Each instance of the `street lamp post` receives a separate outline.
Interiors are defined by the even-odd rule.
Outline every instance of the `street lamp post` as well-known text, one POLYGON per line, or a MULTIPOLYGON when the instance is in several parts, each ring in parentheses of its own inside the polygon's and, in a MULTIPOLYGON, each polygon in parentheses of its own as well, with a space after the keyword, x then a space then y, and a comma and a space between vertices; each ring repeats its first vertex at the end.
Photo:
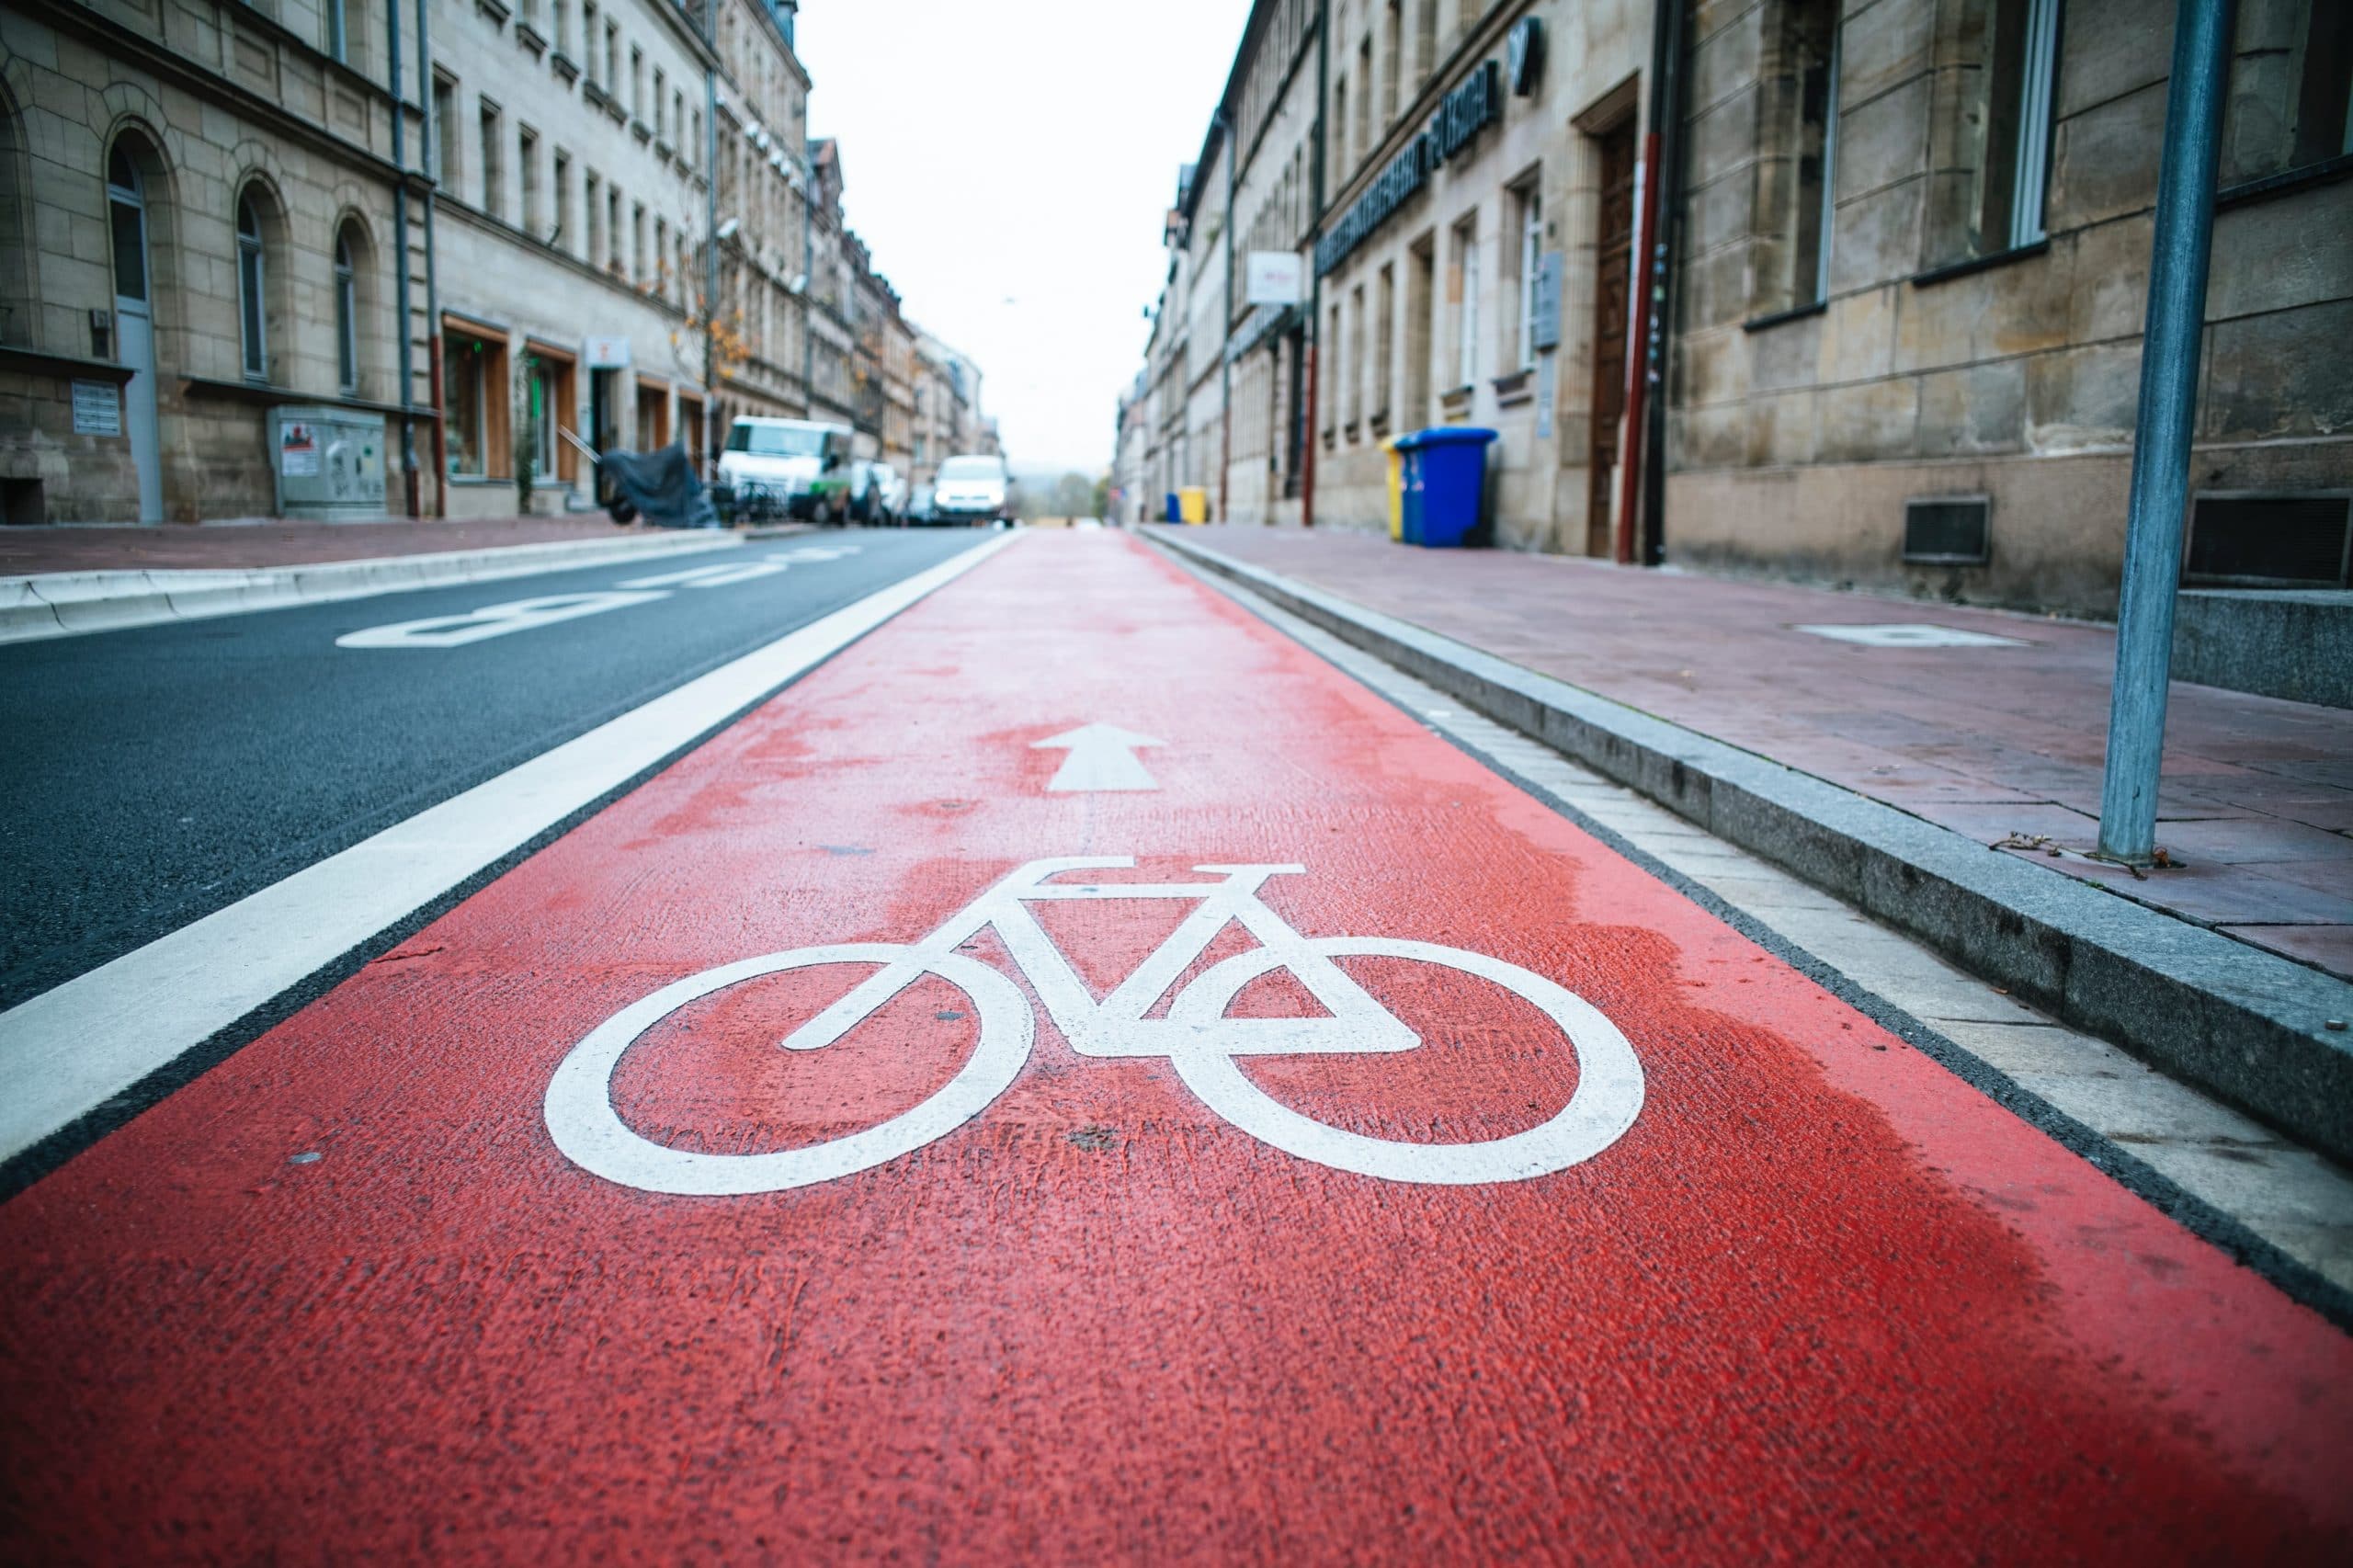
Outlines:
POLYGON ((2098 845, 2102 857, 2135 866, 2153 860, 2161 762, 2207 285, 2220 132, 2227 82, 2234 0, 2178 0, 2149 281, 2098 845))

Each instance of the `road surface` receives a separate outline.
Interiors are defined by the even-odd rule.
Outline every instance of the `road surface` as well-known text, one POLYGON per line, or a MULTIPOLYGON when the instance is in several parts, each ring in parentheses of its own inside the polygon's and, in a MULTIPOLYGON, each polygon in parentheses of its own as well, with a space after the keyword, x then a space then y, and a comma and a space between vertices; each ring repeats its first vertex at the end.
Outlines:
POLYGON ((1125 536, 1030 535, 922 599, 0 1207, 0 1384, 9 1557, 900 1558, 929 1561, 2344 1560, 2353 1537, 2347 1336, 1404 713, 1125 536))

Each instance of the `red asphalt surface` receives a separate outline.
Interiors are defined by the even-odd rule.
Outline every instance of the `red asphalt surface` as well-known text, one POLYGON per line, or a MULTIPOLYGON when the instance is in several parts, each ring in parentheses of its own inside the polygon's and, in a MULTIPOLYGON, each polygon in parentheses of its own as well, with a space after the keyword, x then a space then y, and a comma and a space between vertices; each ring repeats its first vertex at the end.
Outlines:
MULTIPOLYGON (((12 1561, 296 1558, 1441 1561, 1790 1558, 2345 1561, 2353 1537, 2353 1358, 2346 1336, 1449 745, 1127 538, 1033 536, 884 627, 0 1210, 0 1553, 12 1561), (1570 1170, 1518 1184, 1420 1187, 1346 1174, 1265 1146, 1204 1108, 1164 1060, 1076 1057, 1043 1016, 1029 1067, 975 1119, 916 1153, 830 1184, 745 1198, 659 1197, 587 1175, 552 1145, 540 1104, 555 1065, 597 1023, 660 986, 721 962, 810 944, 914 939, 1033 857, 1135 854, 1141 876, 1187 881, 1201 863, 1299 860, 1266 898, 1304 934, 1415 937, 1494 954, 1568 985, 1618 1023, 1646 1071, 1647 1104, 1621 1140, 1570 1170), (1155 735, 1155 793, 1048 794, 1061 754, 1029 743, 1096 720, 1155 735)), ((943 1084, 975 1040, 961 993, 929 977, 835 1047, 799 1054, 771 1043, 868 971, 835 967, 748 982, 658 1025, 621 1062, 615 1105, 649 1137, 716 1151, 790 1147, 875 1124, 943 1084)), ((1531 1126, 1568 1099, 1576 1067, 1548 1023, 1483 983, 1390 959, 1347 967, 1430 1043, 1404 1054, 1253 1060, 1248 1075, 1290 1106, 1379 1136, 1466 1142, 1531 1126)), ((1181 905, 1064 903, 1042 918, 1098 994, 1153 947, 1181 905)), ((1270 976, 1236 1010, 1277 1014, 1291 1000, 1270 976)), ((1009 972, 993 935, 970 950, 1009 972)))

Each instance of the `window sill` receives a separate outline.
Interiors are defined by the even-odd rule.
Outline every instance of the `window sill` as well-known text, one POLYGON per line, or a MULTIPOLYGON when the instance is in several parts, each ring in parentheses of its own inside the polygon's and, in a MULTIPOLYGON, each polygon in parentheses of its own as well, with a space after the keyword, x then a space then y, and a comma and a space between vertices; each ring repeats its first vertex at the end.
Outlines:
POLYGON ((560 49, 553 51, 548 58, 551 69, 569 85, 576 82, 580 75, 581 69, 579 64, 560 49))
POLYGON ((475 9, 495 26, 503 27, 511 15, 510 8, 500 0, 475 0, 475 9))
POLYGON ((514 35, 518 45, 530 52, 536 57, 543 56, 547 51, 548 41, 545 36, 528 21, 519 21, 515 25, 514 35))
POLYGON ((644 121, 632 119, 630 122, 630 130, 636 140, 642 144, 649 142, 652 139, 653 133, 650 126, 644 121))
POLYGON ((1809 303, 1752 318, 1741 324, 1744 333, 1760 332, 1791 322, 1823 314, 1826 312, 1827 301, 1816 301, 1809 303))
POLYGON ((1522 369, 1492 379, 1492 384, 1499 406, 1512 406, 1533 399, 1532 370, 1522 369))
POLYGON ((2353 153, 2347 153, 2235 185, 2219 192, 2216 200, 2218 210, 2334 182, 2353 174, 2353 153))
POLYGON ((2042 255, 2048 251, 2050 243, 2047 238, 2031 244, 1980 256, 1968 258, 1915 274, 1909 281, 1915 288, 1927 287, 2042 255))
POLYGON ((1466 384, 1440 392, 1439 401, 1442 411, 1449 415, 1458 415, 1468 411, 1473 401, 1475 389, 1473 385, 1466 384))

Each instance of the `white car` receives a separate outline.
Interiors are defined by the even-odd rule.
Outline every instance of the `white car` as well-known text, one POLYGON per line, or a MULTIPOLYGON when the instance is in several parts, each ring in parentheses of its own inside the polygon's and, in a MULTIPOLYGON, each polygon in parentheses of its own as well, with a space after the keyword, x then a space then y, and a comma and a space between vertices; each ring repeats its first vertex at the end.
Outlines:
POLYGON ((893 525, 905 521, 907 495, 906 485, 892 465, 879 461, 859 462, 853 483, 852 516, 862 523, 893 525))
POLYGON ((735 419, 719 460, 719 482, 729 490, 736 515, 773 513, 824 523, 846 521, 852 501, 851 430, 846 426, 801 420, 747 416, 735 419))
POLYGON ((948 458, 939 468, 932 501, 932 519, 943 523, 1009 522, 1015 512, 1015 483, 1002 458, 992 455, 965 455, 948 458))

